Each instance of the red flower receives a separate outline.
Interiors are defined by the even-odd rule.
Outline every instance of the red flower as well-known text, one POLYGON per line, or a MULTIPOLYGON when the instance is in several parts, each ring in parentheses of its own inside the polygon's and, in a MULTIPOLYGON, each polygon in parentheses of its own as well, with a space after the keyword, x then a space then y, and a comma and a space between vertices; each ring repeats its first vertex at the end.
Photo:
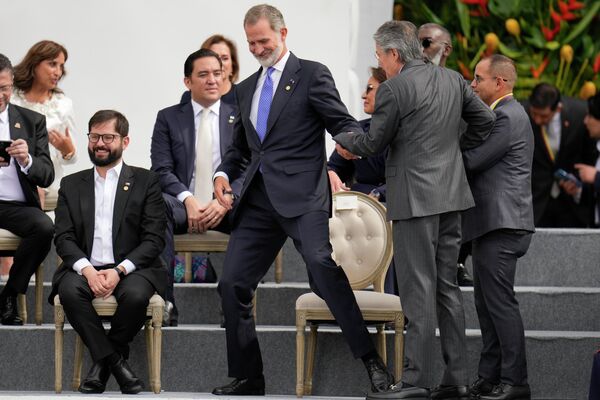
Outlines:
POLYGON ((549 62, 549 58, 545 57, 541 64, 537 67, 539 68, 530 67, 532 74, 532 76, 536 79, 538 79, 542 74, 547 66, 549 62))
POLYGON ((593 66, 593 70, 596 75, 599 71, 600 73, 600 53, 598 53, 595 58, 595 60, 593 66))
POLYGON ((569 0, 569 4, 568 7, 571 11, 580 9, 585 7, 585 4, 581 2, 579 2, 575 0, 569 0))

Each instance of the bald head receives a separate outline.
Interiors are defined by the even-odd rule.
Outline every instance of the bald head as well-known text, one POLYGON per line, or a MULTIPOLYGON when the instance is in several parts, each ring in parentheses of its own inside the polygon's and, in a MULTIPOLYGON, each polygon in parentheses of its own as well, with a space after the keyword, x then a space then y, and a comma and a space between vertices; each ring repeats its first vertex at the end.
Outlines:
POLYGON ((418 32, 418 38, 423 47, 423 52, 424 56, 436 65, 445 66, 447 58, 448 58, 452 51, 452 43, 450 34, 448 30, 442 26, 434 23, 427 23, 420 26, 418 32))
POLYGON ((485 59, 489 61, 489 65, 490 71, 493 75, 504 79, 506 87, 511 91, 514 87, 517 79, 517 74, 515 64, 513 60, 505 56, 499 54, 495 54, 485 59))

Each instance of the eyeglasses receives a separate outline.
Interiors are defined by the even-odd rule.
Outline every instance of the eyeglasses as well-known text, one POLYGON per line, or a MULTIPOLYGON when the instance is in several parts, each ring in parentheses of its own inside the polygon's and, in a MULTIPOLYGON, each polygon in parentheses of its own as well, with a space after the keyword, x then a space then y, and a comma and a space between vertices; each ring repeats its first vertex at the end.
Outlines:
POLYGON ((365 91, 365 94, 368 95, 369 93, 375 89, 372 84, 367 84, 365 91))
POLYGON ((500 79, 505 82, 507 82, 509 81, 505 78, 495 76, 495 77, 488 78, 484 78, 476 74, 473 80, 476 84, 479 84, 483 81, 487 79, 491 79, 493 80, 500 79))
MULTIPOLYGON (((428 48, 434 43, 436 42, 435 40, 429 37, 427 37, 423 39, 421 43, 423 48, 427 49, 428 48)), ((450 45, 446 42, 441 41, 438 43, 441 43, 447 46, 449 46, 450 45)))
POLYGON ((8 93, 13 89, 13 85, 5 85, 0 87, 0 93, 8 93))
POLYGON ((117 137, 122 137, 122 135, 116 134, 106 134, 88 133, 87 136, 88 136, 88 140, 92 143, 97 143, 101 138, 104 144, 109 144, 113 142, 117 137))

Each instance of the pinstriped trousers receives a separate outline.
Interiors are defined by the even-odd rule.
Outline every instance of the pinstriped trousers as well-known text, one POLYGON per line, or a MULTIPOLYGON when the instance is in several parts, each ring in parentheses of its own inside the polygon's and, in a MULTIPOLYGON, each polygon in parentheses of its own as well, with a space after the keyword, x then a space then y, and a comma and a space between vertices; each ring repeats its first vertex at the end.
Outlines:
POLYGON ((404 370, 402 381, 418 387, 432 388, 439 383, 434 381, 434 370, 436 363, 436 316, 440 331, 442 355, 445 365, 441 385, 468 385, 465 325, 462 294, 456 282, 456 262, 458 255, 461 237, 459 212, 449 212, 430 216, 393 221, 394 258, 401 302, 407 321, 406 325, 404 370))

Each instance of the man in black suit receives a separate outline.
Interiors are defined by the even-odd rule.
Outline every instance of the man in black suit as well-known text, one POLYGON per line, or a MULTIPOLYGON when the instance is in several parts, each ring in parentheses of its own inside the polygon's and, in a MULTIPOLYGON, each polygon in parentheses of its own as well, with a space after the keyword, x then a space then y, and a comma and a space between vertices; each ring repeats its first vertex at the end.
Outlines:
MULTIPOLYGON (((212 198, 212 176, 222 157, 231 143, 236 111, 235 107, 220 100, 220 86, 224 77, 221 60, 217 54, 207 49, 201 49, 189 55, 184 64, 184 82, 191 93, 191 102, 180 103, 159 111, 154 128, 151 146, 152 170, 158 173, 167 209, 167 228, 165 236, 166 245, 163 254, 169 273, 169 282, 166 293, 166 300, 172 304, 170 320, 165 322, 171 325, 177 325, 178 312, 174 303, 173 282, 174 234, 189 233, 202 233, 209 229, 229 233, 230 226, 227 210, 212 198)), ((243 175, 232 184, 234 193, 239 195, 243 179, 243 175)))
POLYGON ((572 227, 587 227, 592 219, 593 209, 593 188, 587 184, 580 187, 566 179, 558 180, 555 175, 558 169, 577 175, 575 163, 594 164, 598 154, 593 141, 588 135, 583 121, 586 114, 586 104, 582 100, 562 96, 556 87, 547 83, 541 83, 534 88, 528 102, 525 106, 529 113, 535 139, 532 175, 532 189, 535 226, 563 228, 572 227))
POLYGON ((143 390, 143 385, 128 365, 129 344, 145 322, 148 300, 156 292, 163 296, 167 277, 160 254, 164 246, 164 231, 166 227, 165 210, 157 175, 147 170, 129 166, 122 162, 122 152, 129 144, 128 121, 121 113, 111 110, 97 111, 89 121, 88 152, 94 168, 70 175, 62 179, 56 211, 56 249, 63 262, 55 272, 50 300, 58 293, 68 319, 90 351, 94 364, 78 389, 83 393, 102 393, 110 374, 114 375, 123 394, 134 394, 143 390), (109 332, 105 333, 101 320, 92 306, 93 298, 105 298, 114 294, 118 304, 109 332))
POLYGON ((311 288, 325 300, 341 328, 355 357, 361 357, 365 363, 374 390, 384 390, 394 381, 376 352, 343 269, 336 265, 331 256, 328 221, 331 210, 331 194, 328 184, 324 135, 325 129, 335 135, 342 131, 362 132, 361 128, 348 113, 340 98, 329 70, 322 64, 298 58, 287 50, 285 42, 287 31, 281 12, 270 5, 253 6, 245 15, 244 27, 250 50, 262 67, 254 74, 238 85, 236 94, 241 115, 235 124, 233 142, 215 176, 215 194, 223 206, 232 207, 231 182, 241 175, 243 159, 250 158, 239 204, 233 214, 234 224, 219 285, 225 317, 228 357, 228 375, 235 378, 230 384, 213 389, 213 395, 262 395, 265 387, 261 354, 252 313, 252 300, 254 291, 287 238, 291 237, 306 263, 311 288))
POLYGON ((0 140, 8 145, 5 152, 11 159, 6 159, 0 156, 0 228, 5 229, 22 238, 14 254, 14 261, 6 284, 0 295, 0 316, 2 325, 23 325, 23 320, 18 316, 16 296, 26 292, 31 277, 49 252, 54 231, 51 219, 41 210, 37 187, 48 187, 54 179, 54 171, 48 149, 48 135, 44 116, 13 104, 9 104, 13 86, 13 68, 8 58, 0 53, 0 140))
POLYGON ((482 400, 502 400, 530 398, 530 390, 527 381, 527 372, 524 331, 523 324, 514 290, 514 281, 517 259, 526 253, 534 230, 531 188, 531 170, 533 154, 533 132, 524 108, 513 98, 512 90, 517 79, 516 67, 511 59, 501 55, 494 55, 480 61, 475 68, 475 77, 471 85, 479 97, 495 112, 497 119, 489 138, 482 145, 464 151, 463 156, 476 206, 462 213, 463 240, 472 241, 475 303, 481 330, 483 343, 478 370, 479 377, 471 387, 471 395, 479 395, 482 400))

